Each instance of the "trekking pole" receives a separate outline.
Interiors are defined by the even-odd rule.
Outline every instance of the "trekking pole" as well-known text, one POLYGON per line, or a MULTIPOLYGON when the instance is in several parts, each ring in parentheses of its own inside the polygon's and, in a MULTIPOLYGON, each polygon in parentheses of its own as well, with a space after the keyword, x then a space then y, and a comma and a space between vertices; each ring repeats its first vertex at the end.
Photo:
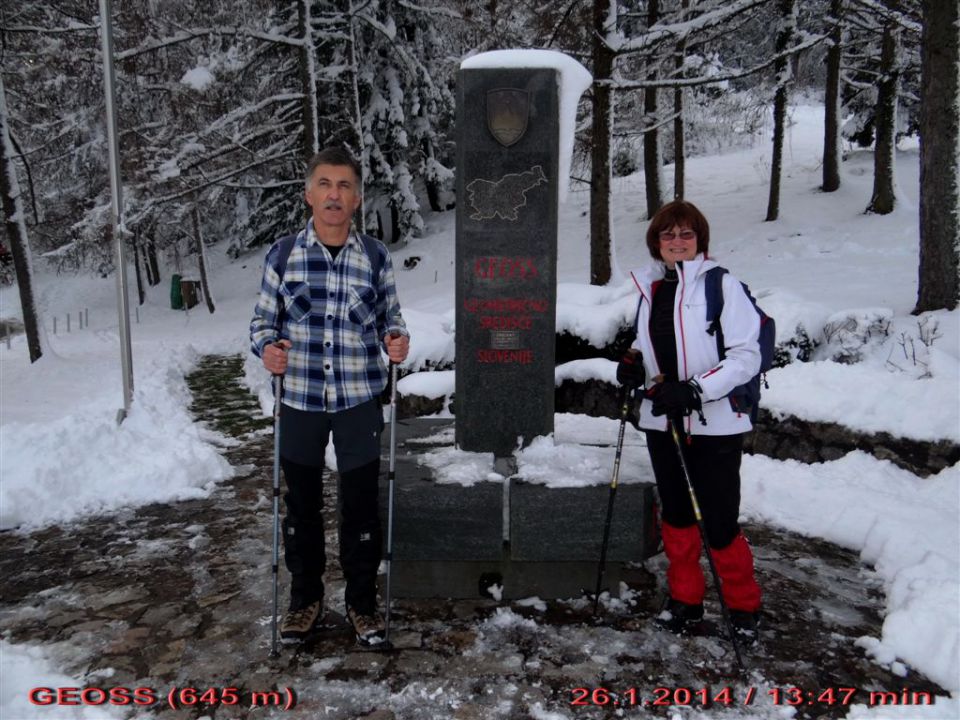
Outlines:
MULTIPOLYGON (((390 439, 388 481, 388 511, 386 561, 386 605, 385 628, 384 632, 385 644, 389 647, 392 596, 391 591, 391 577, 394 501, 396 445, 397 395, 397 385, 398 363, 390 362, 390 380, 391 384, 390 403, 390 439)), ((399 334, 390 334, 395 338, 399 334)))
POLYGON ((272 598, 272 614, 271 618, 272 634, 271 657, 278 657, 278 629, 277 625, 278 607, 278 575, 279 553, 279 508, 280 486, 280 408, 283 385, 283 375, 274 375, 273 380, 274 402, 274 446, 273 469, 273 531, 272 564, 273 593, 272 598))
POLYGON ((599 601, 604 574, 615 496, 616 496, 625 430, 629 408, 629 401, 630 393, 625 385, 621 390, 620 397, 620 422, 612 476, 603 533, 597 580, 594 598, 593 616, 598 614, 599 601))
POLYGON ((737 662, 741 670, 746 670, 740 651, 739 646, 726 603, 723 597, 719 577, 710 548, 704 522, 683 451, 678 419, 672 416, 669 420, 671 432, 678 454, 698 527, 721 607, 722 613, 734 650, 737 662))

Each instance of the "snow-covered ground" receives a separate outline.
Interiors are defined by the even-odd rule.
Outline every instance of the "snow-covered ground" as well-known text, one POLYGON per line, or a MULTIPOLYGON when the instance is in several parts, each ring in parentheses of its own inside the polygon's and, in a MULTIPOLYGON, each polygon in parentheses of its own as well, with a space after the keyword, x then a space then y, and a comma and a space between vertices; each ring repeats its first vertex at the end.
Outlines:
MULTIPOLYGON (((786 150, 780 221, 765 223, 769 143, 736 153, 687 161, 687 197, 702 208, 712 225, 711 255, 749 285, 766 311, 776 319, 781 340, 801 326, 818 345, 811 363, 796 363, 771 372, 762 403, 775 411, 918 439, 960 441, 960 328, 957 311, 911 316, 917 286, 917 149, 905 143, 898 154, 899 204, 889 216, 863 215, 871 191, 871 153, 852 151, 843 166, 843 187, 832 195, 819 192, 822 107, 794 107, 786 150), (836 354, 861 357, 854 365, 829 361, 836 354)), ((153 287, 132 328, 135 395, 131 415, 119 428, 114 421, 122 400, 114 281, 38 272, 36 282, 46 335, 47 355, 31 367, 22 335, 0 348, 0 528, 32 528, 114 508, 205 493, 233 472, 217 453, 218 438, 193 424, 183 404, 189 401, 182 376, 201 354, 246 352, 248 323, 259 285, 260 253, 232 262, 214 247, 207 254, 217 311, 211 316, 202 304, 187 313, 169 310, 169 284, 153 287), (90 327, 78 330, 76 312, 88 307, 90 327), (65 333, 65 313, 73 313, 71 333, 65 333)), ((862 639, 863 648, 881 663, 913 666, 952 692, 954 699, 934 708, 960 718, 960 519, 958 466, 923 480, 875 458, 856 453, 835 461, 811 466, 759 457, 744 458, 744 515, 859 550, 886 581, 887 611, 882 638, 862 639)), ((626 271, 647 262, 642 174, 614 180, 612 205, 617 275, 607 288, 589 287, 589 197, 575 186, 560 211, 558 325, 601 345, 634 315, 636 297, 626 271)), ((399 291, 412 337, 410 367, 453 360, 453 213, 429 216, 427 234, 394 253, 399 291), (404 259, 420 257, 414 269, 403 269, 404 259)), ((614 421, 559 419, 555 438, 540 440, 520 454, 521 471, 546 477, 569 477, 569 467, 579 466, 588 482, 605 482, 613 451, 588 445, 615 439, 614 421)), ((4 645, 0 717, 20 717, 24 680, 51 675, 57 652, 4 645)), ((400 390, 441 396, 452 391, 452 373, 419 374, 404 379, 400 390)), ((613 364, 595 361, 558 369, 563 377, 611 377, 613 364)), ((491 470, 475 457, 447 458, 447 475, 471 467, 480 480, 491 470)), ((0 289, 0 317, 20 316, 16 288, 0 289)), ((625 451, 625 476, 647 462, 638 437, 625 451)), ((904 718, 892 708, 868 710, 853 708, 849 717, 904 718)), ((254 391, 266 390, 267 376, 248 362, 248 379, 254 391)))

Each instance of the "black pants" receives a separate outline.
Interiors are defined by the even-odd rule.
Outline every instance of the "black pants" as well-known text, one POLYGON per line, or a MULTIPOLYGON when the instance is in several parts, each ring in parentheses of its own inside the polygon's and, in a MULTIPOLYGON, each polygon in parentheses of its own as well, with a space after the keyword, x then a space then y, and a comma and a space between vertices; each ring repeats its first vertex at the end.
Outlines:
POLYGON ((287 488, 284 498, 287 510, 283 525, 285 563, 291 575, 291 611, 324 598, 323 574, 326 567, 322 488, 323 456, 331 431, 338 460, 339 476, 340 520, 339 527, 340 561, 346 583, 345 604, 364 615, 375 611, 377 601, 376 575, 381 558, 382 532, 379 516, 378 493, 380 463, 379 438, 382 425, 379 401, 374 400, 359 407, 337 413, 306 413, 283 406, 281 410, 281 464, 287 488))
MULTIPOLYGON (((689 444, 682 438, 684 454, 701 511, 710 545, 714 549, 726 548, 739 533, 740 477, 739 473, 743 442, 742 434, 723 436, 693 436, 689 444)), ((689 527, 696 522, 691 501, 675 444, 669 432, 646 431, 647 443, 660 497, 663 520, 676 528, 689 527)))

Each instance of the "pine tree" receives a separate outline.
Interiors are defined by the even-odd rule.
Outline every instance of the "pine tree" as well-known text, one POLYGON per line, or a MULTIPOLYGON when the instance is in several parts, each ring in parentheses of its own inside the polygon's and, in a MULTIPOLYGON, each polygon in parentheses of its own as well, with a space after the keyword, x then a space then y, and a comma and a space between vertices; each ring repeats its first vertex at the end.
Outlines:
POLYGON ((884 24, 880 63, 881 76, 878 85, 877 97, 874 115, 875 121, 874 178, 873 194, 866 211, 881 214, 891 213, 895 207, 896 195, 894 176, 897 121, 897 101, 900 72, 900 29, 896 20, 891 17, 885 20, 884 24))
POLYGON ((923 23, 922 54, 923 76, 920 119, 921 145, 920 168, 920 251, 918 299, 914 312, 956 308, 960 299, 960 176, 957 160, 960 155, 960 120, 956 111, 957 99, 960 95, 960 83, 956 72, 944 72, 944 68, 960 68, 960 10, 955 2, 926 2, 923 23))
POLYGON ((783 151, 788 95, 788 86, 792 79, 790 58, 786 54, 792 43, 796 28, 796 7, 795 0, 777 0, 777 5, 780 15, 775 48, 778 56, 775 66, 776 82, 773 115, 774 126, 770 186, 766 221, 775 221, 779 215, 780 193, 783 151))
POLYGON ((827 77, 825 89, 824 146, 822 190, 831 193, 840 187, 840 87, 843 35, 843 0, 831 0, 829 18, 829 48, 827 54, 827 77))
POLYGON ((16 154, 10 135, 10 115, 7 108, 6 91, 2 74, 0 74, 0 195, 6 221, 6 231, 13 257, 30 360, 34 362, 42 356, 43 350, 40 337, 38 315, 34 298, 30 246, 24 216, 23 201, 15 163, 16 154))

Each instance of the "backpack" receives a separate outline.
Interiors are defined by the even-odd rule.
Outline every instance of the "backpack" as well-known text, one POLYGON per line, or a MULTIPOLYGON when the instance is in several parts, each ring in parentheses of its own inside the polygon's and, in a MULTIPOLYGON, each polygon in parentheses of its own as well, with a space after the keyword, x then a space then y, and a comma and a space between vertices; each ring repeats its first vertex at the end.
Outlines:
MULTIPOLYGON (((288 260, 296 241, 298 234, 283 237, 276 241, 278 248, 278 253, 276 271, 282 284, 288 260)), ((366 235, 358 233, 371 264, 375 283, 382 269, 383 261, 374 239, 366 235)), ((283 302, 278 303, 279 313, 278 318, 282 324, 283 302)), ((375 289, 379 290, 378 283, 375 289)))
MULTIPOLYGON (((281 281, 282 282, 288 260, 296 241, 298 234, 283 237, 276 241, 278 248, 278 254, 276 270, 281 281)), ((380 273, 383 263, 374 239, 366 235, 358 233, 372 266, 374 279, 375 281, 380 273)))
MULTIPOLYGON (((738 412, 749 413, 751 422, 755 424, 758 416, 761 391, 761 375, 764 387, 769 388, 764 374, 772 368, 776 338, 775 321, 758 306, 747 285, 741 282, 741 286, 760 317, 759 347, 761 358, 760 370, 755 376, 745 383, 733 389, 728 395, 732 408, 738 412)), ((708 324, 707 333, 716 337, 718 354, 721 361, 725 356, 725 347, 720 319, 724 303, 722 285, 723 275, 728 271, 722 267, 713 267, 705 273, 706 319, 708 324)))

